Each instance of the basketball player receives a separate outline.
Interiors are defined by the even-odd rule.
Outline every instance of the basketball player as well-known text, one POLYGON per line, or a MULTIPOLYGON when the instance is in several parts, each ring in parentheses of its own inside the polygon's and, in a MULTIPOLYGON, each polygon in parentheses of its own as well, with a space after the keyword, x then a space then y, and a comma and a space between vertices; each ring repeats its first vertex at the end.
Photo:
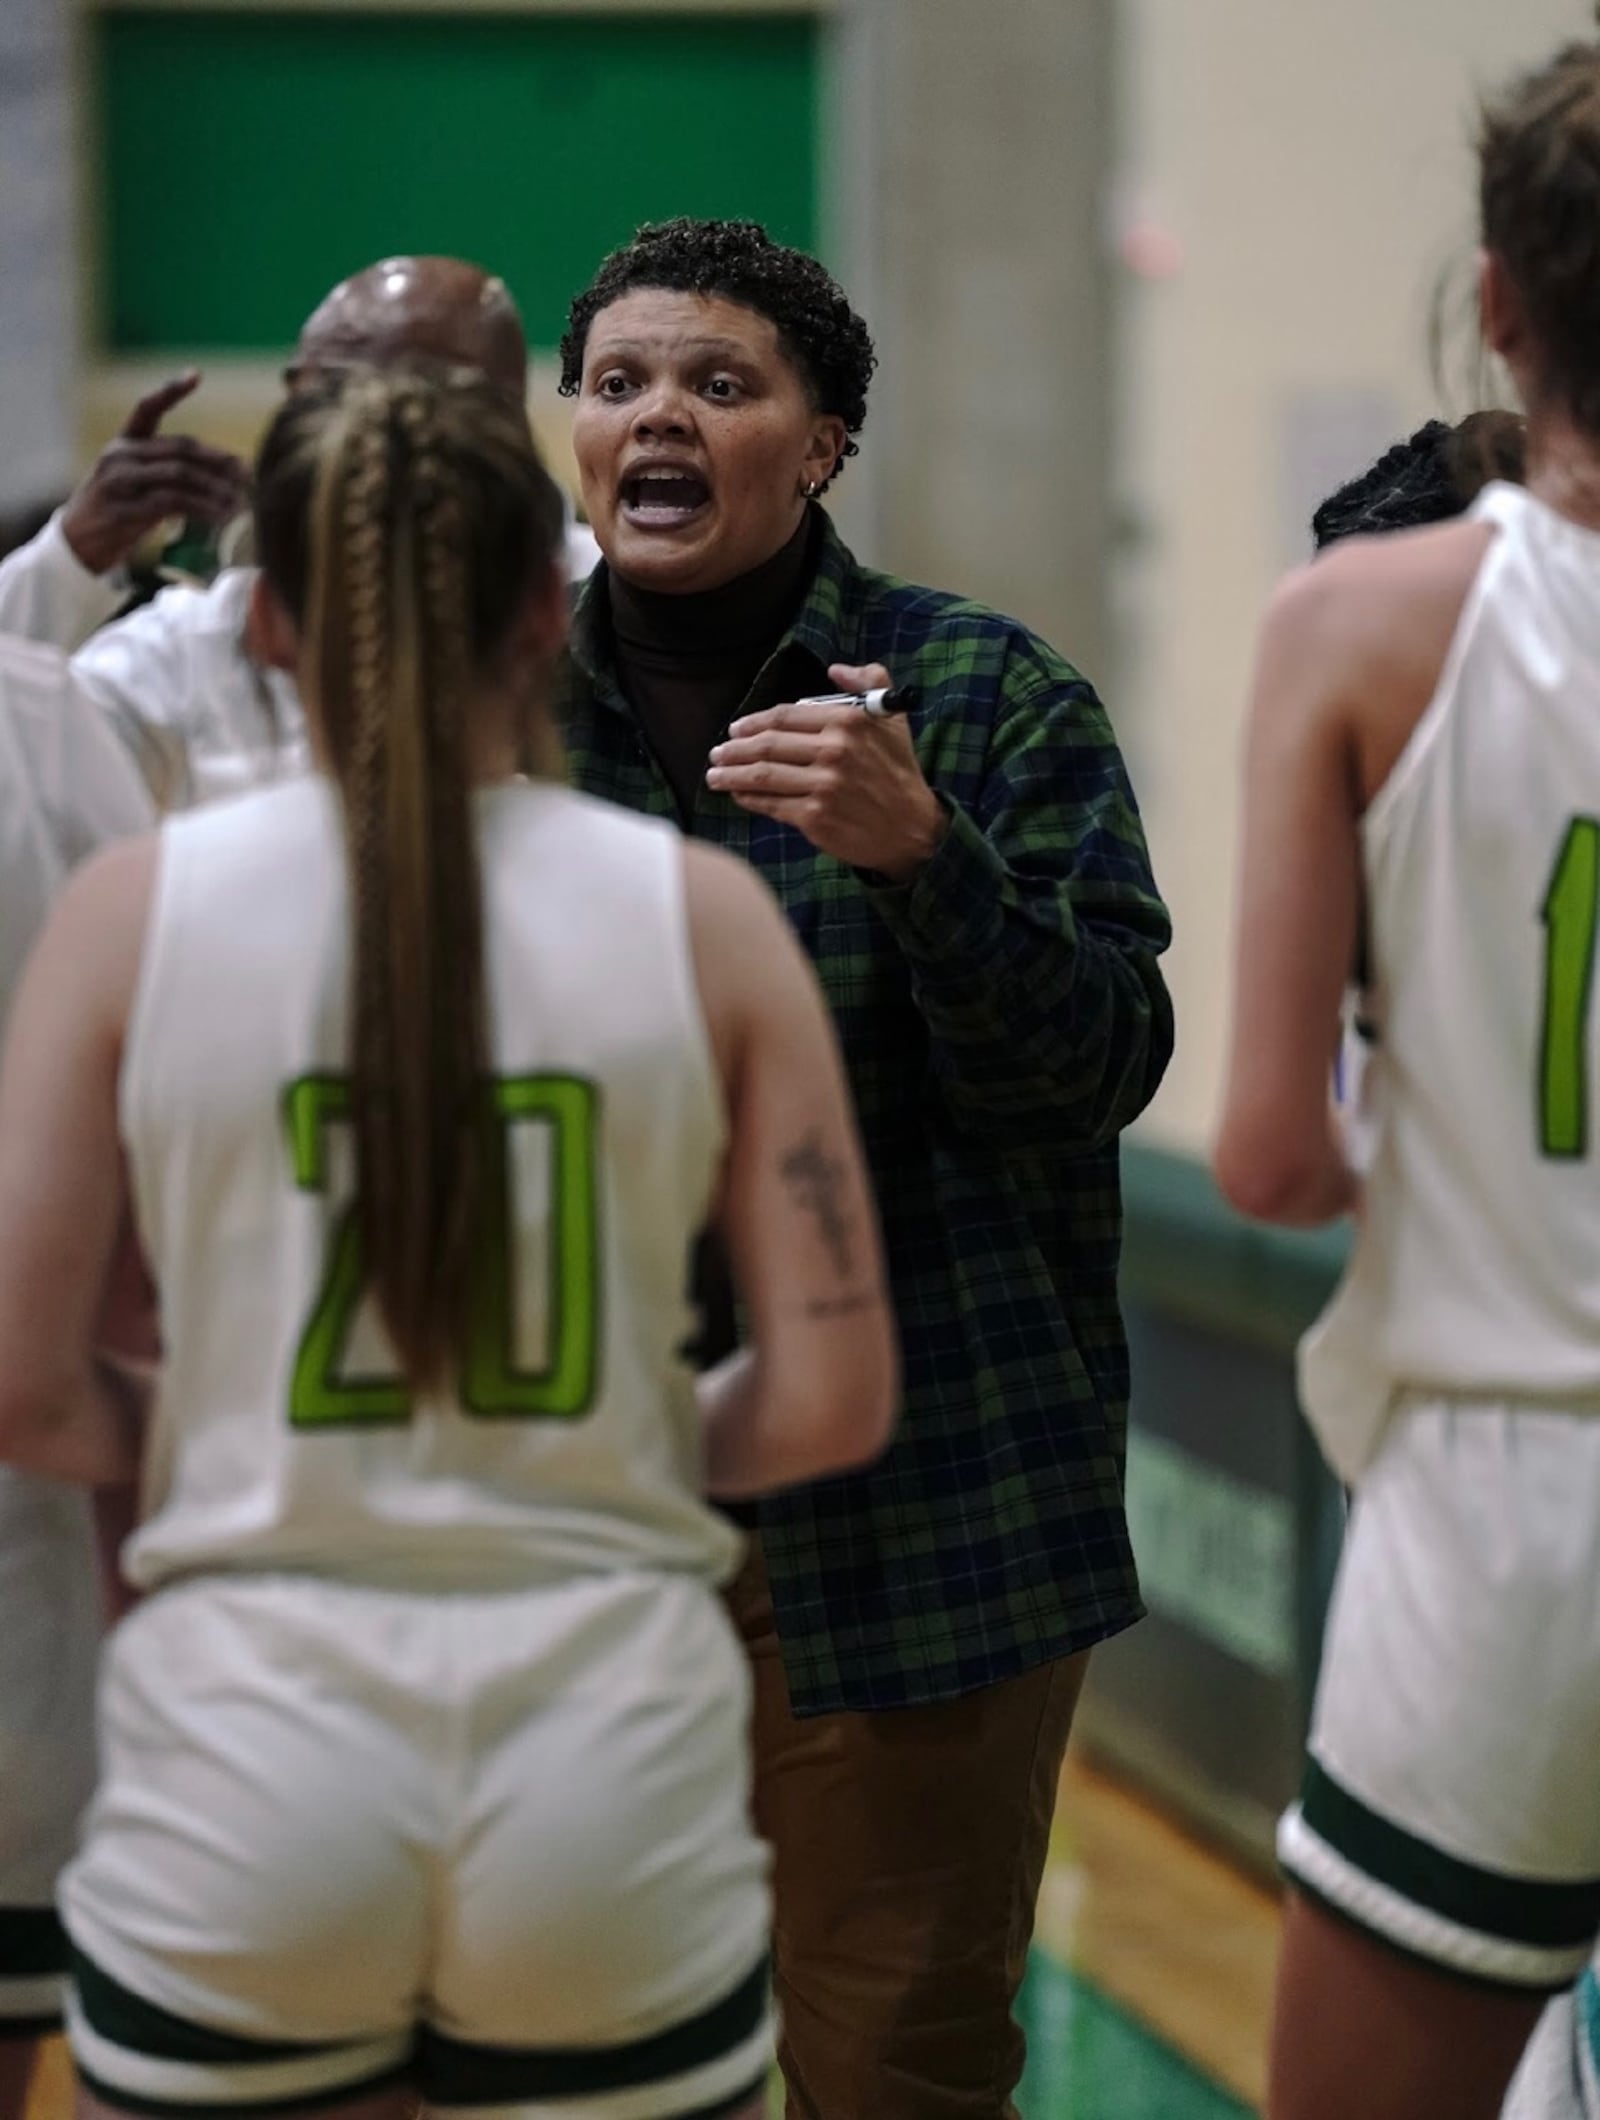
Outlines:
POLYGON ((62 1902, 76 1958, 69 2027, 92 2113, 182 2109, 399 2116, 409 2103, 606 2119, 757 2113, 768 2064, 765 1859, 747 1824, 744 1667, 715 1587, 736 1561, 736 1538, 700 1495, 744 1496, 867 1461, 886 1443, 896 1379, 875 1219, 824 1007, 778 909, 744 867, 650 822, 513 771, 547 727, 543 691, 565 633, 560 507, 519 410, 480 379, 369 372, 292 395, 258 461, 259 639, 298 680, 321 773, 188 816, 94 864, 66 893, 26 977, 0 1092, 0 1454, 36 1473, 92 1484, 142 1471, 145 1512, 126 1565, 147 1596, 110 1640, 101 1688, 102 1778, 62 1902), (148 1433, 94 1353, 94 1320, 130 1202, 161 1310, 165 1372, 148 1433), (695 1385, 680 1360, 690 1240, 712 1211, 732 1245, 752 1327, 748 1346, 695 1385))
MULTIPOLYGON (((93 1682, 100 1632, 93 1530, 86 1496, 66 1485, 0 1469, 0 1848, 0 2120, 21 2120, 40 2034, 58 2024, 67 1953, 53 1903, 58 1872, 69 1854, 94 1773, 93 1682)), ((24 962, 71 864, 108 841, 142 830, 153 820, 149 800, 128 755, 72 681, 62 656, 0 638, 0 1012, 9 1004, 24 962)))
MULTIPOLYGON (((1433 419, 1385 451, 1367 470, 1337 488, 1314 511, 1311 530, 1319 553, 1353 536, 1375 536, 1453 519, 1463 514, 1486 484, 1499 477, 1521 484, 1525 476, 1525 432, 1520 414, 1483 408, 1452 426, 1433 419)), ((1367 971, 1361 939, 1358 935, 1357 959, 1343 1009, 1343 1029, 1334 1069, 1335 1099, 1343 1120, 1346 1153, 1358 1174, 1364 1170, 1370 1144, 1365 1090, 1367 1061, 1375 1028, 1366 1006, 1367 971)))
MULTIPOLYGON (((208 589, 174 587, 133 617, 105 626, 128 587, 120 564, 163 514, 217 521, 235 513, 247 489, 247 470, 226 453, 160 429, 200 380, 191 370, 145 397, 62 511, 27 546, 0 563, 0 629, 79 651, 69 676, 48 654, 0 642, 0 684, 24 700, 29 757, 19 760, 0 730, 5 836, 0 836, 0 950, 14 979, 65 865, 50 835, 65 832, 66 859, 151 822, 151 806, 125 761, 131 752, 163 806, 181 806, 305 768, 305 726, 291 677, 263 666, 245 645, 253 569, 229 568, 208 589), (63 728, 53 737, 40 717, 52 701, 62 705, 63 728), (129 750, 103 743, 103 728, 118 730, 129 750)), ((0 2120, 16 2120, 34 2064, 35 2034, 56 2022, 65 1954, 52 1889, 90 1785, 94 1752, 89 1690, 100 1628, 85 1502, 57 1486, 5 1476, 0 1495, 0 1560, 6 1617, 0 1672, 0 2120)), ((363 360, 393 363, 428 351, 478 367, 518 405, 526 392, 526 350, 519 313, 502 281, 456 259, 387 259, 335 287, 305 323, 287 379, 291 388, 363 360)), ((587 572, 596 551, 587 532, 567 520, 562 542, 568 571, 587 572)))
POLYGON ((1486 114, 1480 146, 1483 322, 1528 408, 1528 490, 1492 483, 1463 522, 1342 546, 1285 586, 1264 625, 1249 736, 1234 1049, 1216 1172, 1236 1205, 1274 1221, 1311 1224, 1361 1206, 1355 1250, 1339 1296, 1302 1351, 1301 1392, 1329 1459, 1357 1493, 1329 1626, 1304 1791, 1279 1836, 1291 1883, 1271 2069, 1273 2120, 1493 2116, 1546 1995, 1574 1979, 1600 1925, 1600 1205, 1591 1117, 1600 1089, 1593 1007, 1600 873, 1600 45, 1570 47, 1486 114), (1377 1020, 1373 1154, 1361 1198, 1328 1105, 1327 1072, 1363 909, 1377 1020))

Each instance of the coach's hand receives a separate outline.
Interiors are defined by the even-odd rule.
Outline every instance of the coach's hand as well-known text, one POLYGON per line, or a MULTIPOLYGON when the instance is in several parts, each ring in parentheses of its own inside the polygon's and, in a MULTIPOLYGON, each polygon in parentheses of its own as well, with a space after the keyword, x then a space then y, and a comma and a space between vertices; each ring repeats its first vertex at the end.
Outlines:
MULTIPOLYGON (((908 880, 936 850, 948 826, 948 814, 922 774, 904 715, 874 716, 855 706, 818 707, 787 703, 733 722, 727 740, 711 749, 707 784, 728 794, 746 810, 794 824, 816 847, 854 866, 877 871, 896 883, 908 880)), ((889 673, 881 666, 832 666, 828 677, 842 691, 861 692, 891 684, 889 673)))
POLYGON ((128 560, 146 535, 164 519, 179 518, 213 524, 225 522, 240 510, 247 492, 248 471, 235 455, 187 437, 160 433, 162 418, 198 386, 200 373, 192 369, 160 386, 137 404, 117 438, 109 444, 66 505, 61 524, 74 554, 88 571, 98 575, 128 560))

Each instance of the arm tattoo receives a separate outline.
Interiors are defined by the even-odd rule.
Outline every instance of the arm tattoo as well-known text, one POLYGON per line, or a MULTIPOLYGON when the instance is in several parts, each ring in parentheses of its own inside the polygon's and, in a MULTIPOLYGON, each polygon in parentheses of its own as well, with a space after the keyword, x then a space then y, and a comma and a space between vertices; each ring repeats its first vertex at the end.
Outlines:
POLYGON ((855 1260, 852 1227, 841 1201, 846 1167, 841 1160, 827 1156, 819 1129, 815 1127, 785 1156, 779 1168, 796 1204, 816 1216, 819 1232, 840 1278, 847 1279, 852 1273, 855 1260))

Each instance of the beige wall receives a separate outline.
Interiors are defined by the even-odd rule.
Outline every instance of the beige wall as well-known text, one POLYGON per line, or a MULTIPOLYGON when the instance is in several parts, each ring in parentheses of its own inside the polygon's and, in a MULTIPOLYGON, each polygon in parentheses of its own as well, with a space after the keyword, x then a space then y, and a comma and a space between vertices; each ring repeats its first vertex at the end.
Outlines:
POLYGON ((1121 0, 1121 169, 1113 204, 1120 229, 1144 224, 1147 259, 1171 278, 1121 277, 1117 480, 1124 531, 1117 570, 1118 718, 1137 769, 1160 878, 1179 928, 1170 964, 1179 1017, 1180 1053, 1146 1128, 1174 1145, 1204 1147, 1223 1072, 1237 742, 1255 626, 1274 578, 1295 555, 1309 500, 1374 454, 1392 423, 1411 423, 1436 409, 1427 360, 1428 301, 1442 266, 1469 262, 1473 235, 1469 139, 1474 93, 1593 26, 1581 0, 1162 0, 1121 0))
POLYGON ((861 460, 840 484, 840 521, 864 554, 913 579, 982 599, 1033 625, 1103 683, 1109 654, 1105 632, 1109 485, 1108 264, 1101 236, 1100 193, 1112 146, 1110 79, 1113 0, 840 0, 835 39, 836 94, 824 158, 832 177, 829 252, 873 329, 881 358, 861 460))
POLYGON ((71 364, 76 332, 71 236, 72 212, 71 108, 66 14, 56 0, 0 0, 0 504, 29 503, 48 498, 71 473, 71 364))

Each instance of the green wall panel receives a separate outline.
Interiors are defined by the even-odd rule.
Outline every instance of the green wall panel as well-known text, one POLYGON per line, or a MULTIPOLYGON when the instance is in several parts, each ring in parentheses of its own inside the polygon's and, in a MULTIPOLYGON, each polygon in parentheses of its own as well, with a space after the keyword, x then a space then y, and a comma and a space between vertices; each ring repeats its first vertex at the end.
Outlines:
POLYGON ((522 304, 535 346, 556 344, 570 297, 639 222, 678 213, 749 216, 802 247, 815 243, 818 35, 815 17, 368 15, 176 11, 105 14, 94 28, 100 131, 101 327, 110 350, 282 348, 328 285, 374 258, 401 250, 468 255, 502 271, 522 304))

